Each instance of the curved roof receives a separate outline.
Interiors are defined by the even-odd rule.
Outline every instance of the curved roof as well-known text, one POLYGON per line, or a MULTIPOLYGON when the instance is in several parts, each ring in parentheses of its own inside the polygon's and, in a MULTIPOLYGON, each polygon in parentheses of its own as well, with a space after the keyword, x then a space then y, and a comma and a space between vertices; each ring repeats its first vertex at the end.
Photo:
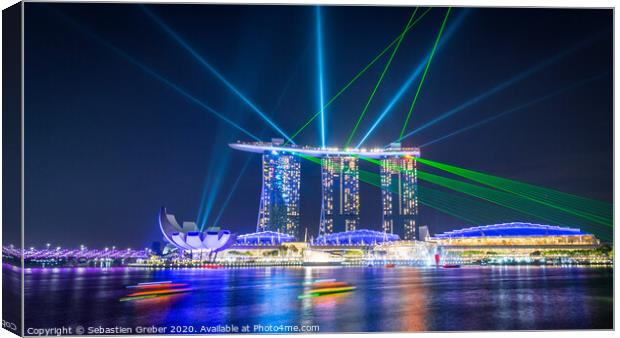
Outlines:
POLYGON ((271 231, 262 231, 264 232, 259 232, 241 235, 237 236, 237 244, 280 244, 284 242, 291 242, 295 241, 294 236, 277 232, 271 231))
POLYGON ((455 238, 474 237, 518 237, 541 236, 560 236, 583 235, 588 235, 577 228, 572 228, 538 224, 518 222, 506 223, 490 225, 465 228, 446 232, 435 235, 434 238, 439 239, 455 238))
POLYGON ((237 235, 227 230, 219 230, 198 231, 197 226, 194 222, 184 222, 181 227, 173 214, 168 214, 166 208, 162 206, 159 213, 158 219, 160 229, 166 241, 180 249, 188 250, 209 249, 215 252, 223 250, 234 244, 237 235))
POLYGON ((248 152, 261 153, 271 151, 275 153, 280 152, 298 153, 313 156, 322 156, 326 155, 337 156, 361 156, 371 158, 381 158, 387 156, 409 156, 420 157, 420 152, 419 148, 410 148, 388 149, 379 148, 375 149, 337 148, 325 148, 304 146, 292 145, 287 146, 265 142, 243 143, 242 142, 229 144, 230 147, 234 149, 248 152))
POLYGON ((355 245, 372 244, 385 242, 396 241, 400 239, 398 235, 385 233, 383 232, 365 229, 361 229, 357 230, 334 233, 320 236, 313 242, 316 244, 334 244, 339 245, 344 244, 355 245))

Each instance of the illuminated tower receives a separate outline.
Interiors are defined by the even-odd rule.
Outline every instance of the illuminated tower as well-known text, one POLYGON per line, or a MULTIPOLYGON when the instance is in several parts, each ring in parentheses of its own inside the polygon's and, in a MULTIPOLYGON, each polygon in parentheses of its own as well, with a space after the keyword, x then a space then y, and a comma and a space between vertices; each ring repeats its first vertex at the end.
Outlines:
POLYGON ((262 188, 257 226, 257 231, 274 231, 299 238, 300 208, 299 200, 300 198, 300 161, 299 157, 287 152, 267 151, 262 154, 262 188))
POLYGON ((359 225, 359 212, 360 208, 359 187, 359 166, 357 157, 349 156, 324 156, 321 160, 322 200, 322 204, 320 222, 320 235, 328 234, 336 232, 355 230, 359 225))
POLYGON ((418 212, 417 189, 417 176, 416 161, 414 157, 409 155, 403 156, 388 156, 381 159, 381 169, 382 209, 383 219, 382 223, 383 231, 390 234, 394 233, 400 235, 402 239, 409 240, 414 240, 419 232, 416 228, 416 217, 418 212))

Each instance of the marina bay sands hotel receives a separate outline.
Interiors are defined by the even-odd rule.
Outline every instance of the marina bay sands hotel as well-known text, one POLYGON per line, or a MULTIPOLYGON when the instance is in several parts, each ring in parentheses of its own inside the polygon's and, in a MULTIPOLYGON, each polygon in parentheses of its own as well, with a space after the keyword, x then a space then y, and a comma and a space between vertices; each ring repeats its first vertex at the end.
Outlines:
POLYGON ((257 231, 273 231, 291 235, 300 240, 300 167, 301 157, 321 164, 322 200, 319 230, 319 236, 338 232, 358 230, 360 223, 360 200, 359 187, 360 175, 359 162, 360 158, 379 164, 379 178, 382 195, 382 231, 388 234, 397 234, 402 239, 415 239, 418 233, 416 219, 418 208, 416 157, 420 156, 419 148, 402 148, 399 143, 395 143, 384 149, 354 149, 322 148, 284 144, 283 139, 272 139, 272 142, 240 142, 229 144, 233 149, 262 154, 262 186, 257 227, 257 231))

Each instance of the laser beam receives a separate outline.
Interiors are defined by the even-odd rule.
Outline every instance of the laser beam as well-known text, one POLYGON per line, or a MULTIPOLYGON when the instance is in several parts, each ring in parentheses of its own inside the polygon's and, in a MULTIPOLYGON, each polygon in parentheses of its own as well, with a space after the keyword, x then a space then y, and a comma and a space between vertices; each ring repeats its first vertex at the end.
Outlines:
MULTIPOLYGON (((370 105, 375 94, 390 66, 392 61, 398 50, 406 34, 401 34, 401 35, 388 60, 383 70, 378 79, 376 84, 369 97, 355 125, 346 142, 345 147, 349 147, 350 144, 362 120, 370 105)), ((408 31, 407 27, 408 28, 414 18, 417 12, 418 8, 417 6, 414 11, 406 25, 403 31, 404 33, 408 31)))
MULTIPOLYGON (((448 201, 444 201, 449 198, 444 197, 443 201, 437 198, 430 198, 418 201, 422 204, 437 210, 441 212, 466 221, 472 224, 487 224, 490 222, 485 222, 482 218, 477 215, 471 215, 472 209, 459 208, 454 202, 454 197, 448 201)), ((359 180, 362 182, 378 188, 382 190, 381 181, 379 174, 360 169, 359 172, 359 180)), ((295 153, 295 154, 308 161, 321 166, 321 160, 320 158, 303 154, 295 153)), ((426 196, 431 195, 430 191, 435 190, 428 187, 426 196)), ((398 193, 397 189, 391 192, 398 193)), ((445 196, 449 194, 440 192, 445 196)), ((433 195, 437 196, 438 192, 433 195)))
MULTIPOLYGON (((360 71, 344 86, 320 109, 326 109, 350 87, 354 83, 384 55, 396 43, 402 34, 397 36, 393 41, 368 64, 360 71)), ((294 138, 297 136, 320 115, 321 111, 319 110, 296 131, 290 138, 294 138)), ((408 27, 407 31, 414 27, 432 8, 429 8, 424 12, 408 27)), ((288 140, 285 145, 289 143, 288 140)))
POLYGON ((613 218, 611 205, 598 201, 535 186, 514 180, 507 179, 450 165, 424 159, 418 158, 419 162, 427 165, 467 179, 520 197, 582 218, 602 225, 613 226, 613 218))
MULTIPOLYGON (((510 181, 511 189, 518 189, 515 193, 506 191, 507 187, 496 191, 496 187, 490 188, 436 175, 418 169, 417 173, 420 180, 459 192, 515 211, 557 224, 572 226, 579 225, 593 229, 602 237, 609 238, 609 230, 612 228, 605 224, 601 224, 595 219, 586 216, 590 215, 577 215, 567 208, 556 208, 546 203, 539 203, 534 196, 542 195, 545 200, 550 193, 549 189, 539 192, 542 188, 497 177, 493 178, 499 182, 497 186, 506 186, 506 181, 510 181), (529 196, 531 190, 535 195, 529 196)), ((417 158, 418 162, 435 166, 441 166, 442 171, 449 169, 450 173, 465 176, 464 172, 472 172, 479 176, 484 174, 461 169, 457 172, 449 166, 428 160, 417 158)), ((359 158, 380 166, 382 161, 359 156, 359 158)), ((564 198, 585 200, 577 196, 566 197, 567 194, 556 192, 550 195, 559 195, 564 198)), ((476 182, 488 185, 484 179, 476 182)), ((471 175, 467 173, 467 179, 472 179, 471 175)), ((405 171, 404 167, 396 169, 405 171)))
POLYGON ((325 148, 325 122, 324 91, 324 79, 323 56, 322 27, 321 16, 321 6, 316 6, 316 28, 317 50, 318 83, 319 100, 320 118, 320 128, 321 144, 322 148, 325 148))
POLYGON ((577 51, 590 45, 600 38, 603 34, 601 33, 583 41, 572 47, 564 50, 548 59, 527 69, 526 71, 522 72, 498 85, 491 88, 485 92, 455 107, 408 133, 400 137, 392 142, 399 142, 423 130, 432 126, 441 121, 446 119, 459 112, 507 88, 524 79, 529 77, 554 64, 577 51))
POLYGON ((403 134, 404 134, 409 122, 411 115, 420 93, 423 84, 425 80, 434 55, 435 53, 446 23, 448 18, 451 11, 451 7, 449 7, 446 13, 440 29, 435 41, 433 48, 427 62, 424 72, 420 81, 412 103, 409 110, 402 128, 400 134, 401 138, 403 134))
MULTIPOLYGON (((411 86, 423 70, 427 61, 430 56, 430 50, 428 54, 416 67, 407 80, 403 83, 399 89, 382 111, 361 140, 357 145, 356 148, 360 148, 366 140, 373 132, 383 120, 392 110, 394 106, 398 103, 401 98, 411 86)), ((444 34, 437 48, 439 51, 452 36, 460 26, 470 11, 464 10, 453 20, 444 34)))
POLYGON ((492 116, 488 117, 470 125, 443 136, 427 142, 419 146, 419 148, 427 147, 431 145, 442 141, 448 138, 483 125, 515 112, 529 107, 541 102, 563 94, 586 84, 603 78, 608 73, 604 73, 588 79, 578 82, 555 91, 551 93, 535 99, 523 104, 514 107, 492 116))
POLYGON ((218 226, 219 222, 231 199, 243 177, 251 161, 252 157, 248 157, 235 181, 229 190, 228 194, 225 200, 220 208, 218 213, 215 218, 214 223, 213 221, 214 226, 218 226))
POLYGON ((256 141, 260 141, 260 139, 249 131, 227 117, 188 92, 184 89, 147 66, 140 62, 124 51, 111 43, 105 40, 93 32, 85 28, 79 23, 62 13, 52 8, 52 11, 85 35, 101 44, 143 71, 144 72, 168 86, 176 92, 202 108, 225 122, 234 128, 242 132, 256 141))
POLYGON ((277 132, 291 143, 295 144, 291 138, 281 129, 249 99, 216 69, 209 63, 192 47, 150 10, 143 5, 141 5, 142 10, 168 34, 174 40, 180 45, 202 65, 209 71, 244 102, 277 132))

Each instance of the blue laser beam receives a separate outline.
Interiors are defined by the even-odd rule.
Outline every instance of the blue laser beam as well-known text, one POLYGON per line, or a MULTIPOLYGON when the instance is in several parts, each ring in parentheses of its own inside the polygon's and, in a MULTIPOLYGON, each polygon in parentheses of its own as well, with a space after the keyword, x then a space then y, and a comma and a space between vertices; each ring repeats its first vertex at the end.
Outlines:
POLYGON ((478 127, 512 113, 529 107, 541 102, 563 94, 586 84, 600 79, 609 73, 604 73, 557 90, 551 93, 528 102, 514 107, 492 116, 488 117, 466 127, 457 130, 453 132, 418 146, 421 148, 429 146, 461 133, 478 127))
POLYGON ((211 155, 208 158, 207 172, 203 187, 196 222, 202 230, 206 225, 208 220, 214 207, 227 171, 232 154, 232 150, 228 148, 224 142, 216 142, 222 138, 218 137, 224 132, 220 129, 216 129, 216 134, 214 138, 217 141, 212 143, 210 151, 207 153, 211 155), (217 156, 212 155, 217 154, 217 156))
POLYGON ((202 65, 224 84, 230 90, 240 98, 244 102, 266 122, 283 137, 287 139, 290 143, 295 144, 291 138, 280 128, 264 113, 249 99, 216 69, 209 63, 191 46, 149 9, 142 5, 141 7, 146 14, 154 21, 170 36, 179 44, 202 65))
POLYGON ((323 56, 322 26, 321 15, 321 6, 316 6, 316 28, 317 50, 318 81, 319 100, 320 114, 321 142, 322 148, 325 148, 326 143, 325 140, 325 120, 324 97, 324 79, 323 56))
MULTIPOLYGON (((216 198, 219 193, 222 184, 214 182, 213 174, 216 170, 215 165, 226 168, 230 159, 230 150, 225 146, 214 144, 211 153, 213 154, 217 153, 219 156, 213 156, 209 162, 208 173, 204 183, 203 189, 196 221, 200 226, 201 232, 207 223, 216 202, 216 198), (226 149, 223 155, 221 149, 226 149)), ((217 226, 232 197, 233 192, 236 190, 238 183, 234 183, 236 184, 230 189, 225 201, 220 207, 218 214, 212 224, 217 226)), ((272 114, 276 111, 281 104, 283 98, 296 74, 295 70, 284 86, 272 110, 272 114)), ((223 180, 227 171, 217 171, 218 180, 223 180)), ((258 135, 262 137, 267 130, 266 127, 258 135)), ((240 181, 239 176, 235 182, 240 181)), ((300 58, 299 67, 302 58, 300 58)), ((242 173, 246 170, 243 168, 242 173)))
POLYGON ((211 185, 213 175, 213 171, 209 167, 207 175, 204 182, 200 200, 198 212, 196 216, 196 222, 201 229, 203 228, 202 220, 206 210, 208 195, 209 197, 209 188, 211 185))
POLYGON ((498 85, 446 112, 410 132, 395 140, 394 142, 399 142, 406 138, 416 134, 421 131, 432 126, 441 121, 461 111, 466 109, 488 97, 497 93, 505 89, 526 78, 531 76, 552 65, 564 58, 590 45, 600 38, 604 34, 598 34, 595 36, 585 40, 572 47, 564 50, 548 59, 505 81, 498 85))
MULTIPOLYGON (((410 76, 401 86, 397 92, 388 103, 381 113, 357 145, 356 148, 360 148, 366 140, 389 113, 407 91, 422 72, 432 51, 429 51, 425 58, 420 62, 410 76)), ((447 29, 437 47, 437 51, 448 41, 460 26, 469 12, 470 11, 464 9, 452 23, 448 29, 447 29)))
POLYGON ((219 210, 219 211, 215 218, 214 223, 213 221, 214 226, 217 226, 232 197, 241 181, 251 161, 252 157, 253 156, 249 156, 243 166, 240 172, 235 181, 230 189, 226 198, 219 210))
MULTIPOLYGON (((214 205, 217 194, 213 193, 209 193, 206 201, 206 205, 205 210, 200 221, 200 231, 204 230, 214 205)), ((223 180, 222 177, 223 172, 221 168, 226 166, 218 167, 218 172, 216 176, 218 178, 214 180, 212 185, 207 188, 211 189, 220 191, 219 189, 223 180)))
POLYGON ((294 66, 289 78, 284 86, 277 99, 272 110, 271 111, 271 115, 274 116, 279 110, 283 102, 285 97, 294 81, 293 81, 297 76, 305 58, 306 58, 308 52, 312 44, 308 44, 305 48, 303 52, 301 53, 299 58, 294 66))
POLYGON ((85 28, 80 24, 71 18, 60 12, 52 8, 54 12, 79 31, 86 35, 90 38, 100 43, 127 61, 136 66, 149 75, 158 80, 189 100, 222 120, 231 126, 257 141, 261 141, 258 137, 217 111, 216 110, 188 92, 181 87, 137 60, 122 50, 93 32, 85 28))

